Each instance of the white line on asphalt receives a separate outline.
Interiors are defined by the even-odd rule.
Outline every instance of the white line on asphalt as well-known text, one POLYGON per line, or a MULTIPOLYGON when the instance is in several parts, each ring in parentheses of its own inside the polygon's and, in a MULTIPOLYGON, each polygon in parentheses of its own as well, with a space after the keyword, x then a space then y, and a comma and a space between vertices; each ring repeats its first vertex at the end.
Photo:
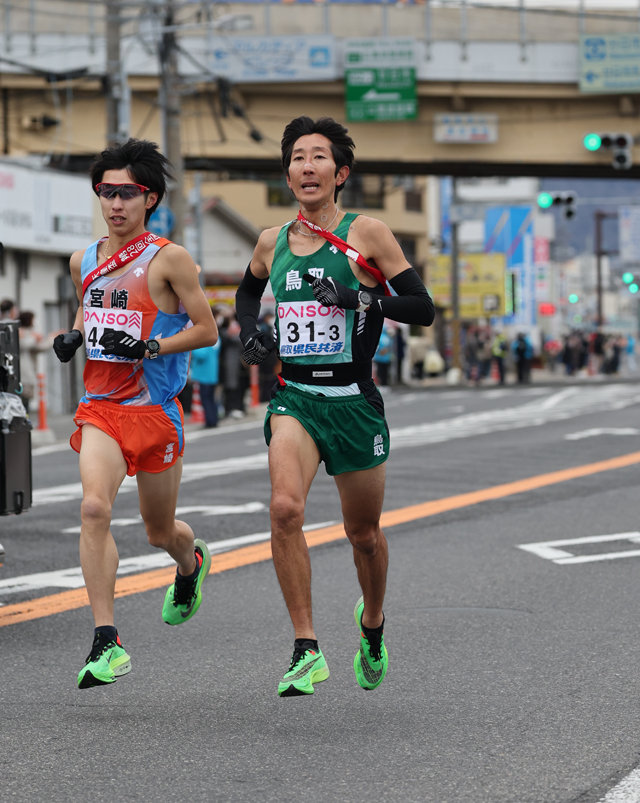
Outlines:
POLYGON ((550 560, 559 565, 587 563, 631 557, 640 556, 640 550, 636 549, 577 556, 566 550, 557 548, 562 547, 589 544, 595 544, 619 541, 626 541, 637 545, 640 541, 640 532, 633 531, 629 532, 601 535, 586 536, 573 539, 565 539, 517 545, 520 548, 546 560, 550 560))
POLYGON ((568 434, 563 437, 568 440, 577 440, 605 435, 612 435, 621 436, 636 435, 640 434, 640 429, 628 427, 630 428, 594 428, 568 434))
MULTIPOLYGON (((208 506, 196 505, 178 507, 176 510, 176 517, 197 513, 207 516, 228 515, 247 514, 266 511, 266 506, 260 502, 252 502, 247 504, 235 505, 212 505, 208 506)), ((135 525, 139 525, 142 521, 141 515, 127 518, 115 518, 111 520, 111 527, 121 527, 135 525)), ((81 529, 80 525, 63 529, 62 533, 69 534, 79 533, 81 529)))
MULTIPOLYGON (((30 592, 47 588, 62 588, 71 589, 83 587, 84 582, 80 566, 67 569, 37 573, 0 580, 0 593, 4 595, 30 592)), ((118 568, 117 576, 139 573, 176 564, 164 550, 158 552, 121 559, 118 568)), ((239 547, 269 540, 271 532, 265 531, 232 538, 209 542, 208 546, 212 555, 226 552, 239 547)), ((326 521, 304 526, 302 530, 306 532, 334 525, 336 521, 326 521)))
POLYGON ((597 803, 640 803, 640 769, 636 769, 624 778, 603 797, 597 803))
MULTIPOLYGON (((477 413, 465 414, 425 424, 391 429, 391 442, 394 449, 419 446, 520 428, 545 425, 553 421, 572 419, 581 414, 591 414, 640 404, 640 386, 634 385, 599 386, 591 388, 570 388, 552 394, 541 403, 538 397, 543 389, 532 389, 533 400, 516 407, 493 409, 477 413)), ((182 482, 190 482, 216 476, 256 470, 266 470, 268 466, 268 450, 264 449, 252 455, 221 460, 192 463, 184 461, 182 482)), ((81 483, 77 482, 33 491, 33 506, 80 499, 82 495, 81 483)), ((135 478, 126 477, 120 492, 131 492, 136 490, 135 478)), ((244 429, 253 428, 253 424, 243 424, 238 427, 244 429)), ((459 393, 452 393, 450 398, 459 398, 459 393)))
MULTIPOLYGON (((266 451, 251 456, 195 463, 184 463, 181 483, 189 482, 215 476, 245 472, 249 470, 265 470, 268 465, 268 457, 266 451)), ((80 482, 33 490, 33 506, 80 499, 82 495, 82 487, 80 482)), ((137 491, 137 484, 135 478, 127 476, 120 487, 120 493, 125 493, 137 491)))

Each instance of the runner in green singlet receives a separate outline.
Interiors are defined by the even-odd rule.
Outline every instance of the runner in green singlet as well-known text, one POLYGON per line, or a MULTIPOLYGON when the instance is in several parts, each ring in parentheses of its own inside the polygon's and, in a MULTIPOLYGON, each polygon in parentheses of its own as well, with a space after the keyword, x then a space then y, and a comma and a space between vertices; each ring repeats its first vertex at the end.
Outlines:
POLYGON ((282 139, 282 162, 288 185, 300 206, 298 220, 263 231, 235 298, 246 362, 259 365, 274 345, 258 325, 261 297, 269 279, 276 302, 276 341, 283 368, 266 413, 265 435, 268 446, 271 486, 271 536, 274 565, 294 630, 294 648, 290 665, 277 687, 280 697, 314 693, 314 684, 330 677, 327 662, 319 646, 312 619, 310 558, 302 528, 307 497, 321 461, 334 478, 340 498, 346 535, 351 543, 362 595, 356 603, 354 614, 359 633, 359 648, 353 661, 356 680, 364 690, 378 687, 387 673, 388 654, 383 635, 388 549, 380 524, 385 483, 385 466, 390 446, 383 401, 372 379, 371 365, 385 317, 402 322, 428 326, 434 319, 434 305, 417 272, 410 266, 388 226, 375 218, 348 213, 337 207, 337 198, 352 169, 354 144, 345 127, 330 118, 297 117, 286 126, 282 139))

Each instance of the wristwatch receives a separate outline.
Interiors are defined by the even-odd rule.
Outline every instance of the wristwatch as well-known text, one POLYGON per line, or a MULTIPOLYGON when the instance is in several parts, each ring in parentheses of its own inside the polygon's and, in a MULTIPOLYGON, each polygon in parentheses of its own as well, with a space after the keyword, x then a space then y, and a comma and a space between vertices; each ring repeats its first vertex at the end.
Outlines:
POLYGON ((372 294, 366 291, 358 291, 358 306, 356 307, 356 311, 361 312, 366 312, 370 307, 373 301, 372 294))
POLYGON ((147 359, 156 359, 160 351, 160 344, 158 340, 154 339, 151 339, 146 342, 146 348, 149 354, 147 359))

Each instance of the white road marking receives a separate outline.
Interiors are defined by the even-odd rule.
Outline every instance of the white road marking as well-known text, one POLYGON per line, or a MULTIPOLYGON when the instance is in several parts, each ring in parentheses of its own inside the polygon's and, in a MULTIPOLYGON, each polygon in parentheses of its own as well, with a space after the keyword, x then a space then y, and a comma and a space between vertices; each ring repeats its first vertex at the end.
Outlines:
POLYGON ((518 547, 535 555, 540 558, 551 561, 560 565, 588 563, 640 556, 640 549, 599 553, 586 555, 576 555, 569 551, 557 547, 567 547, 584 544, 592 544, 625 541, 635 544, 640 544, 640 532, 633 531, 629 532, 601 535, 587 536, 571 539, 566 539, 517 545, 518 547))
MULTIPOLYGON (((247 504, 237 505, 212 505, 208 506, 198 505, 184 506, 176 508, 176 517, 180 517, 184 515, 199 513, 205 516, 246 514, 265 511, 267 508, 262 502, 252 502, 247 504)), ((111 527, 121 527, 141 524, 142 520, 141 515, 134 516, 136 517, 122 518, 115 518, 111 520, 111 527)), ((80 525, 62 529, 62 533, 68 534, 79 533, 81 529, 80 525)))
POLYGON ((640 434, 640 429, 634 428, 594 428, 564 435, 565 439, 570 440, 577 440, 605 435, 627 436, 640 434))
MULTIPOLYGON (((5 595, 31 592, 48 588, 62 588, 69 589, 80 588, 85 584, 80 566, 66 569, 8 578, 0 580, 0 594, 5 595)), ((148 554, 121 559, 118 568, 117 576, 139 573, 176 564, 164 550, 148 554)), ((250 544, 266 541, 270 539, 270 530, 208 543, 209 551, 214 555, 250 544)), ((307 532, 333 525, 336 521, 326 521, 304 526, 303 530, 307 532)))
MULTIPOLYGON (((268 459, 266 451, 245 457, 231 458, 215 461, 208 461, 196 463, 184 463, 183 468, 182 483, 190 482, 210 477, 238 473, 243 473, 250 470, 265 470, 268 466, 268 459)), ((82 499, 82 487, 80 482, 67 484, 40 489, 34 489, 32 493, 32 506, 82 499)), ((120 487, 119 493, 137 492, 137 484, 135 478, 127 476, 120 487)))
POLYGON ((636 769, 624 778, 603 797, 597 803, 640 803, 640 769, 636 769))
MULTIPOLYGON (((420 446, 508 430, 545 425, 549 422, 573 418, 582 414, 590 414, 640 404, 640 385, 593 386, 587 389, 578 387, 565 389, 550 395, 541 402, 538 396, 545 391, 541 389, 532 389, 528 395, 535 396, 533 400, 517 407, 492 409, 484 412, 465 414, 425 424, 391 429, 391 442, 394 449, 420 446)), ((269 464, 266 447, 258 453, 244 457, 194 463, 184 461, 182 482, 191 482, 215 476, 267 469, 269 464)), ((33 506, 82 499, 81 483, 77 482, 33 491, 33 506)), ((135 479, 127 476, 119 492, 125 493, 137 490, 135 479)), ((254 428, 255 424, 239 424, 238 429, 254 428)), ((460 391, 440 396, 459 398, 460 391)), ((189 434, 190 440, 194 435, 205 436, 205 431, 189 434)))

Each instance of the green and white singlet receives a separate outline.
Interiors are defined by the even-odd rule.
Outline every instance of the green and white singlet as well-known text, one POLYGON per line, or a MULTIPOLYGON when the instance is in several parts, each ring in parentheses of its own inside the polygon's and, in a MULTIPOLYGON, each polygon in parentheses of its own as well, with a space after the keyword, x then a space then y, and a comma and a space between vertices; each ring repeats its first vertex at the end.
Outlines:
MULTIPOLYGON (((382 316, 342 309, 335 306, 325 307, 315 300, 311 287, 302 277, 306 272, 318 278, 330 277, 355 290, 362 289, 352 270, 346 254, 326 240, 315 253, 298 257, 291 252, 288 242, 289 223, 282 228, 278 234, 270 276, 271 287, 276 301, 276 335, 285 381, 308 391, 328 395, 341 395, 360 392, 357 383, 371 377, 370 366, 379 338, 383 322, 382 316)), ((334 233, 346 241, 350 225, 357 215, 347 212, 334 233)), ((366 288, 370 292, 382 294, 382 287, 366 288)))

